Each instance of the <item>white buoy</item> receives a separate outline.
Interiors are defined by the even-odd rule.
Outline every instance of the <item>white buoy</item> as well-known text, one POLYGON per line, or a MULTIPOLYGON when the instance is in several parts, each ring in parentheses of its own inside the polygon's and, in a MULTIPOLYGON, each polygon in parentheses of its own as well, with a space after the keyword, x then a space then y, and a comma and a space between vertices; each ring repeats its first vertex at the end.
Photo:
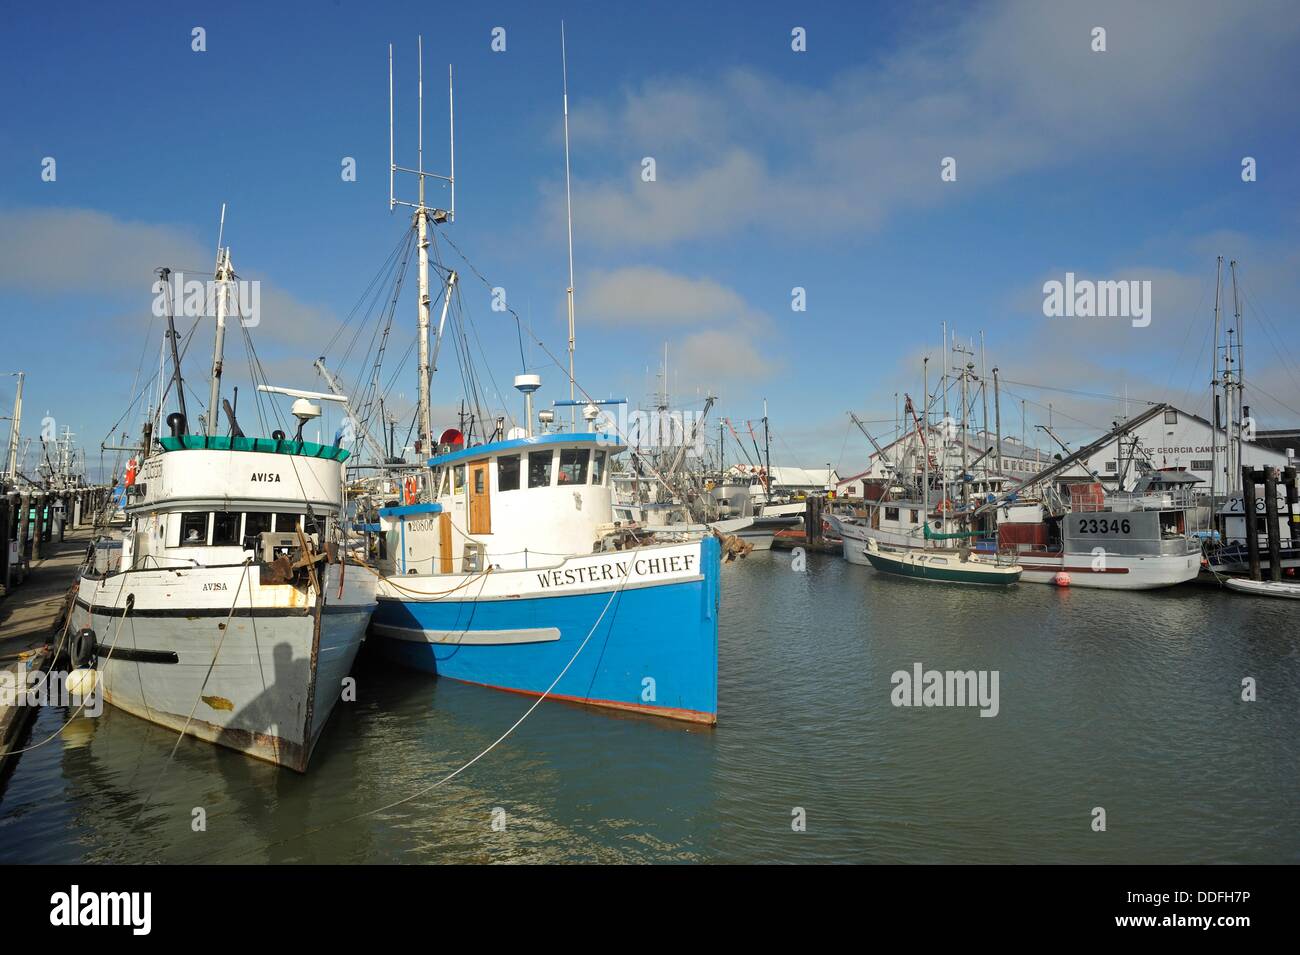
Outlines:
POLYGON ((1066 587, 1070 586, 1071 580, 1070 575, 1062 570, 1056 574, 1053 579, 1054 584, 1060 587, 1066 587))
POLYGON ((85 668, 79 668, 71 671, 68 675, 66 685, 69 693, 74 696, 87 697, 95 690, 98 682, 98 670, 85 668))

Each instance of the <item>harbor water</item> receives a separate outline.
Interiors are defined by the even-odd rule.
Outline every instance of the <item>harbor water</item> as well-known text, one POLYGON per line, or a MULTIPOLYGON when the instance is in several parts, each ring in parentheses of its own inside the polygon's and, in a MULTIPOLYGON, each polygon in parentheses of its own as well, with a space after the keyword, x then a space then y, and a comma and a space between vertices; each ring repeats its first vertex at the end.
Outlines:
POLYGON ((490 747, 533 703, 528 698, 398 670, 365 654, 355 670, 357 701, 339 704, 305 776, 187 739, 171 758, 176 734, 112 709, 60 731, 68 711, 48 707, 34 724, 30 746, 56 733, 51 742, 22 755, 0 795, 0 862, 1078 862, 1300 862, 1300 735, 1300 638, 1295 605, 1187 586, 1145 594, 1019 585, 1008 590, 948 586, 886 577, 833 556, 809 555, 801 573, 787 552, 754 553, 723 571, 718 726, 711 729, 544 702, 507 738, 452 780, 433 785, 490 747), (892 674, 922 669, 997 672, 997 715, 981 716, 979 706, 896 706, 892 674), (1254 684, 1255 700, 1243 700, 1243 680, 1254 684))

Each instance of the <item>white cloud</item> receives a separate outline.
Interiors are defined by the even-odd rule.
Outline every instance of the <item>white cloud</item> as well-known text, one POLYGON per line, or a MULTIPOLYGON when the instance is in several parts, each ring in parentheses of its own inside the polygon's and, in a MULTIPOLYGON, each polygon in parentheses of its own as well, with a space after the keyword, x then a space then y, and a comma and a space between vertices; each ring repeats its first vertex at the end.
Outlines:
POLYGON ((757 320, 757 316, 737 292, 709 278, 690 278, 653 266, 631 266, 608 271, 591 272, 582 295, 583 312, 599 322, 611 325, 665 326, 706 323, 739 318, 757 320))
MULTIPOLYGON (((581 139, 614 174, 575 184, 575 219, 583 233, 597 241, 653 246, 770 226, 803 235, 830 235, 871 227, 903 209, 959 199, 971 190, 1051 165, 1072 167, 1093 158, 1133 156, 1146 163, 1183 163, 1261 118, 1294 112, 1288 98, 1270 95, 1295 70, 1289 59, 1300 31, 1300 7, 1278 0, 1253 7, 1250 16, 1219 0, 1136 4, 1115 0, 1075 7, 1019 0, 996 7, 972 7, 964 18, 935 34, 935 18, 926 18, 924 29, 879 65, 846 69, 822 88, 805 87, 741 69, 696 82, 654 78, 613 102, 585 106, 575 125, 581 139), (938 164, 945 155, 958 160, 958 183, 941 183, 938 164), (657 182, 640 181, 640 158, 656 157, 657 182), (1107 28, 1107 53, 1091 51, 1091 28, 1107 28), (1204 136, 1208 122, 1217 130, 1212 140, 1204 136)), ((545 213, 550 223, 563 222, 557 194, 549 194, 545 213)))

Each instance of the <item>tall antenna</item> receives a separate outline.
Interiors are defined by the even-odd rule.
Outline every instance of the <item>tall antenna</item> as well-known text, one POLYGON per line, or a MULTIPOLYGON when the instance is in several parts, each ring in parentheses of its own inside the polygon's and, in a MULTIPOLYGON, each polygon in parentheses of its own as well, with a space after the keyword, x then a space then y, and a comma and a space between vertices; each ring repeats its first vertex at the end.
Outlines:
POLYGON ((389 44, 390 154, 390 211, 400 204, 416 210, 425 209, 435 223, 455 222, 455 169, 453 72, 450 63, 448 69, 449 95, 449 125, 450 175, 445 175, 423 170, 423 91, 422 68, 422 35, 418 43, 420 63, 418 72, 417 105, 418 113, 417 168, 404 167, 395 163, 394 120, 393 44, 389 44), (449 209, 424 206, 423 190, 426 176, 448 183, 450 194, 449 209), (414 203, 397 199, 395 193, 395 173, 400 171, 416 175, 419 183, 418 202, 414 203))
MULTIPOLYGON (((573 238, 568 111, 567 90, 567 57, 564 24, 563 20, 561 24, 562 40, 563 123, 564 130, 568 259, 569 278, 567 294, 570 402, 576 401, 575 387, 574 364, 575 339, 574 286, 573 238)), ((576 429, 576 405, 571 405, 571 430, 576 429)))

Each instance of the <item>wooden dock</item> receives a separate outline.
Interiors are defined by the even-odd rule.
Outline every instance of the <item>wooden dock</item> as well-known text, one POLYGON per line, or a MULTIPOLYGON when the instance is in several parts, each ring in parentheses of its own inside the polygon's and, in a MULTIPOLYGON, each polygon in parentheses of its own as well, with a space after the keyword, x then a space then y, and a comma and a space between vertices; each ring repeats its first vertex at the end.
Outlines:
MULTIPOLYGON (((32 563, 22 583, 0 599, 0 670, 44 670, 50 667, 76 571, 84 556, 94 533, 88 527, 66 533, 64 541, 47 541, 42 546, 40 559, 32 563)), ((36 707, 0 703, 0 778, 7 771, 11 749, 20 749, 27 728, 36 715, 36 707)))

